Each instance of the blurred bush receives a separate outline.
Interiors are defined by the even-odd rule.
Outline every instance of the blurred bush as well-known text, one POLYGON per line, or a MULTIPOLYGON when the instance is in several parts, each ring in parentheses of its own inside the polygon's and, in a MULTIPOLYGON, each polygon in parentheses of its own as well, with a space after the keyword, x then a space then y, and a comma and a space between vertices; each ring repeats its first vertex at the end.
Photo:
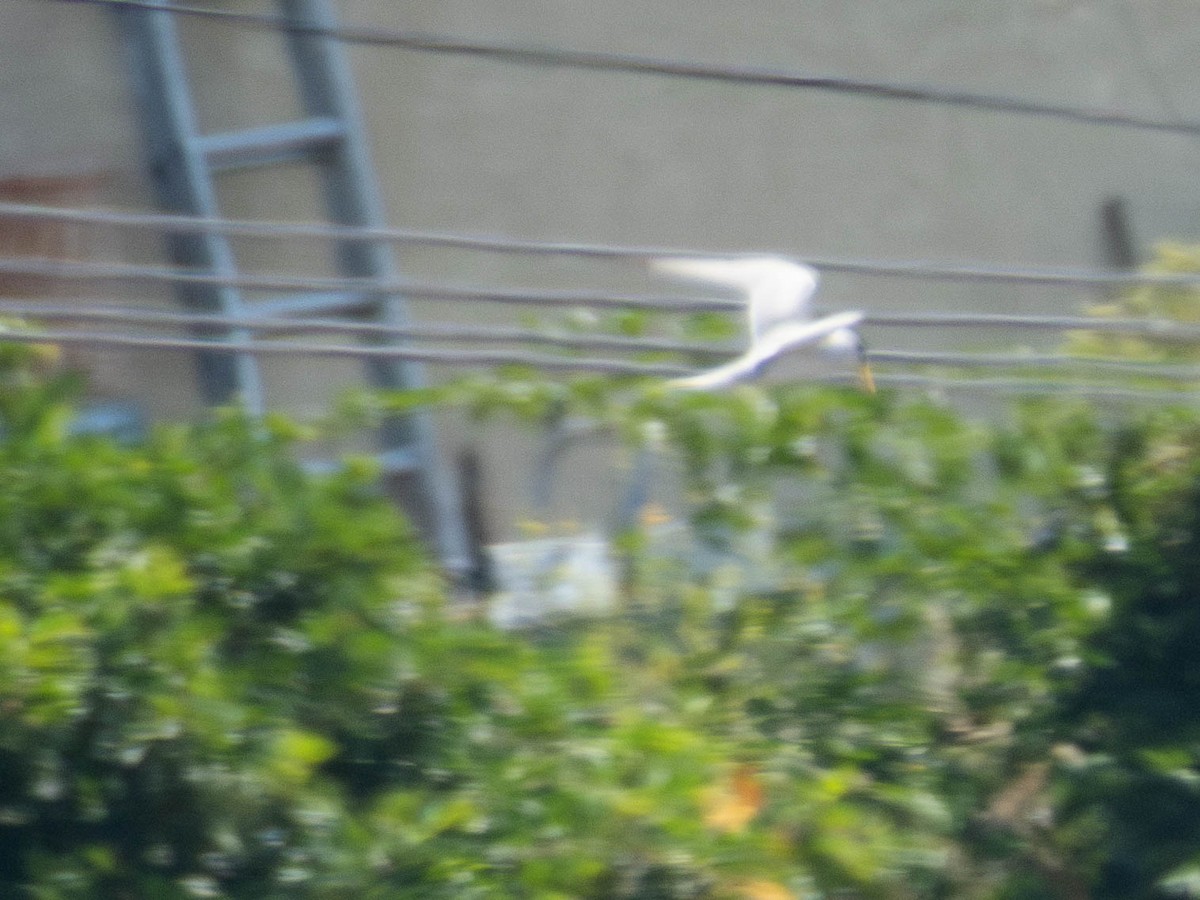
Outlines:
MULTIPOLYGON (((614 621, 582 630, 612 638, 627 691, 673 710, 719 754, 722 775, 702 793, 702 821, 724 834, 714 876, 717 896, 761 872, 789 896, 936 897, 1191 897, 1200 887, 1200 718, 1194 705, 1200 624, 1194 601, 1200 530, 1200 415, 1169 409, 1100 416, 1084 402, 1034 401, 1015 404, 1004 422, 970 424, 937 403, 806 387, 761 390, 750 386, 719 395, 611 390, 603 402, 586 382, 576 404, 567 391, 556 404, 607 421, 686 476, 690 554, 662 553, 662 534, 681 527, 654 514, 624 538, 624 605, 614 621)), ((500 393, 528 399, 537 387, 518 384, 483 389, 493 413, 500 393)))
POLYGON ((379 711, 396 700, 403 622, 437 594, 437 584, 410 532, 372 490, 369 470, 350 467, 334 478, 310 480, 287 458, 288 427, 279 421, 256 425, 230 413, 203 427, 162 429, 141 447, 122 446, 103 438, 71 436, 67 382, 33 373, 37 352, 8 344, 0 365, 0 695, 0 895, 74 897, 267 896, 287 879, 306 880, 312 871, 310 835, 337 791, 352 791, 372 769, 358 757, 390 747, 397 765, 420 755, 411 722, 379 711))
MULTIPOLYGON (((35 898, 629 898, 974 897, 983 898, 1192 896, 1200 883, 1200 715, 1196 704, 1200 535, 1200 418, 1163 410, 1107 427, 1082 405, 1026 404, 1001 426, 972 426, 936 404, 831 390, 745 388, 715 397, 597 381, 548 385, 524 377, 434 395, 533 420, 578 411, 609 423, 686 475, 689 509, 682 523, 649 516, 621 540, 621 601, 610 617, 554 621, 514 636, 444 602, 442 586, 407 527, 375 492, 369 464, 351 461, 335 476, 309 478, 291 461, 292 425, 222 414, 205 426, 161 429, 139 447, 71 434, 67 385, 38 371, 35 352, 6 347, 0 368, 0 796, 0 895, 35 898), (718 566, 659 551, 662 530, 677 527, 718 566), (741 536, 758 529, 770 564, 745 559, 741 536)), ((372 400, 375 414, 416 402, 409 396, 372 400)))
MULTIPOLYGON (((1090 306, 1088 314, 1103 319, 1139 319, 1193 325, 1200 323, 1200 286, 1186 284, 1174 285, 1161 284, 1143 286, 1122 292, 1105 302, 1090 306)), ((1148 362, 1195 362, 1199 358, 1195 344, 1188 342, 1170 342, 1141 335, 1091 330, 1081 330, 1068 335, 1066 351, 1082 356, 1117 357, 1148 362)), ((1171 243, 1164 243, 1158 247, 1154 258, 1143 270, 1150 274, 1168 276, 1183 276, 1200 274, 1200 246, 1171 243)))

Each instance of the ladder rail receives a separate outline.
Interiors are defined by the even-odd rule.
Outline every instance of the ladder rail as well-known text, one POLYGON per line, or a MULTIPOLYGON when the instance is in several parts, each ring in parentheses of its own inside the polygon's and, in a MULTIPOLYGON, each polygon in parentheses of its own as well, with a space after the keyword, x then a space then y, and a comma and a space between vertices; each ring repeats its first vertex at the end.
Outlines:
MULTIPOLYGON (((160 194, 160 201, 172 211, 208 217, 219 215, 215 187, 201 147, 198 118, 187 84, 187 72, 176 21, 163 0, 155 0, 164 10, 126 9, 116 11, 126 35, 142 118, 149 165, 160 194)), ((259 363, 248 355, 200 354, 198 359, 202 388, 210 404, 239 400, 251 414, 261 415, 266 406, 259 363)), ((168 237, 168 251, 174 263, 230 277, 239 270, 229 238, 214 234, 174 234, 168 237)), ((231 286, 193 284, 179 287, 184 305, 229 316, 239 315, 243 305, 239 289, 231 286)), ((243 340, 250 336, 234 328, 225 333, 226 339, 243 340)))
MULTIPOLYGON (((327 157, 322 172, 331 217, 337 224, 376 229, 388 227, 366 137, 366 130, 344 47, 323 34, 293 31, 286 38, 306 115, 333 118, 343 123, 343 139, 320 152, 327 157)), ((459 498, 451 472, 439 455, 429 413, 419 412, 385 422, 381 436, 385 453, 411 443, 420 467, 426 474, 425 497, 436 533, 435 539, 447 567, 463 571, 471 564, 468 540, 460 515, 459 498)), ((338 261, 342 274, 394 282, 399 275, 392 246, 381 240, 344 240, 337 243, 338 261)), ((427 383, 424 367, 413 361, 378 361, 367 364, 372 382, 384 388, 427 383)), ((287 18, 330 28, 337 25, 329 0, 279 0, 280 8, 287 18)), ((410 323, 403 299, 398 295, 379 297, 376 318, 382 323, 399 327, 410 323)))
MULTIPOLYGON (((300 121, 212 134, 201 133, 180 35, 168 0, 152 0, 155 8, 125 8, 117 10, 129 49, 151 170, 162 204, 173 211, 206 218, 219 218, 215 177, 220 172, 300 160, 312 163, 322 181, 325 204, 333 224, 383 230, 387 225, 348 60, 343 49, 322 32, 288 32, 284 37, 305 118, 300 121)), ((380 458, 391 471, 412 475, 418 502, 431 524, 433 543, 444 566, 456 574, 468 571, 471 557, 454 478, 439 454, 430 414, 419 412, 388 420, 380 431, 380 458)), ((239 400, 253 416, 265 413, 266 401, 261 369, 253 356, 200 353, 200 371, 206 397, 215 404, 239 400)), ((393 248, 385 240, 348 237, 335 242, 335 261, 340 275, 395 285, 400 280, 393 248)), ((216 232, 170 235, 172 262, 233 280, 240 272, 230 237, 216 232)), ((181 284, 180 295, 186 305, 235 319, 255 313, 237 285, 181 284)), ((366 363, 367 380, 381 388, 417 387, 427 382, 423 366, 413 361, 377 359, 366 363)), ((354 305, 383 324, 403 327, 409 323, 404 300, 399 294, 370 292, 354 305)), ((332 27, 337 25, 330 0, 275 0, 288 20, 332 27)), ((250 336, 234 326, 224 333, 225 340, 242 341, 250 336)), ((336 297, 308 301, 328 303, 336 297)))

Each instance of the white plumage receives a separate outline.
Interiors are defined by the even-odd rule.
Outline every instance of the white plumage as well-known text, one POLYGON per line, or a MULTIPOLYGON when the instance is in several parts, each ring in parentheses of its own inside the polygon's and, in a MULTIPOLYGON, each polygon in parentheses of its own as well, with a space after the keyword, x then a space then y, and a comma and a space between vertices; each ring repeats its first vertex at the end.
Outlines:
MULTIPOLYGON (((830 351, 853 351, 861 356, 861 344, 856 329, 863 319, 862 312, 843 312, 816 319, 812 318, 811 301, 819 282, 818 273, 811 267, 778 257, 748 257, 723 259, 661 258, 650 261, 654 270, 685 279, 738 288, 745 295, 750 345, 743 355, 725 364, 698 374, 668 381, 669 387, 699 390, 719 389, 758 375, 766 365, 784 353, 803 345, 816 344, 830 351)), ((869 375, 864 369, 864 380, 870 388, 869 375)))

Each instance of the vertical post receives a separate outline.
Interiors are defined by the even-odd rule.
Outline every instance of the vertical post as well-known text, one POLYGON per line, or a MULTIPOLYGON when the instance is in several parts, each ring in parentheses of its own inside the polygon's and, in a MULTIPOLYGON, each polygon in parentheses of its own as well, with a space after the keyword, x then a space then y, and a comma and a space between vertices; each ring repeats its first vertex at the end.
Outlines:
MULTIPOLYGON (((286 35, 306 115, 334 118, 343 124, 342 137, 318 152, 330 218, 341 224, 380 229, 387 226, 348 62, 341 46, 326 36, 291 32, 286 35)), ((438 453, 430 415, 418 412, 385 423, 381 437, 385 450, 407 446, 415 456, 425 504, 432 520, 437 550, 447 568, 460 573, 470 569, 470 553, 461 515, 461 506, 453 474, 438 453)), ((380 240, 351 239, 338 243, 338 263, 343 275, 394 281, 397 275, 393 249, 380 240)), ((374 362, 368 366, 372 382, 383 388, 403 388, 423 385, 426 380, 423 366, 410 361, 374 362)), ((280 0, 282 12, 291 19, 330 28, 337 25, 328 0, 280 0)), ((402 325, 409 321, 403 298, 394 295, 375 298, 376 317, 387 324, 402 325)))
MULTIPOLYGON (((199 145, 200 135, 197 116, 188 85, 187 70, 173 13, 159 0, 163 11, 120 7, 117 12, 130 59, 150 173, 161 205, 172 212, 201 217, 219 216, 212 172, 199 145)), ((260 415, 266 406, 258 362, 249 354, 199 353, 200 382, 209 403, 241 402, 251 415, 260 415)), ((237 265, 229 238, 213 232, 175 234, 168 237, 168 254, 173 264, 223 276, 237 275, 237 265)), ((189 284, 176 286, 183 304, 199 311, 237 317, 242 311, 241 293, 233 287, 189 284)), ((246 340, 249 334, 232 328, 222 335, 229 340, 246 340)))

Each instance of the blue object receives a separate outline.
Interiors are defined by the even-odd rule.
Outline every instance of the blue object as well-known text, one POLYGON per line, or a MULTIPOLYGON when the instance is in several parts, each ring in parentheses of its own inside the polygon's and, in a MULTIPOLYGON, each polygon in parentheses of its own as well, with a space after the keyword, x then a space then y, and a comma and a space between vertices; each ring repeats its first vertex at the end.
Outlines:
MULTIPOLYGON (((128 6, 117 10, 130 56, 150 171, 161 205, 172 212, 204 218, 219 217, 214 178, 220 172, 300 162, 313 166, 320 175, 330 222, 365 228, 384 228, 386 224, 348 64, 336 40, 319 33, 286 32, 285 39, 304 113, 302 120, 215 134, 201 134, 177 22, 166 0, 156 0, 161 9, 128 6)), ((470 557, 460 506, 450 471, 436 451, 431 422, 424 413, 395 416, 380 430, 380 458, 385 471, 405 476, 423 513, 416 518, 430 523, 432 541, 444 565, 453 572, 466 571, 470 557)), ((217 284, 180 284, 178 290, 181 303, 198 311, 232 317, 262 315, 369 315, 376 321, 399 326, 408 322, 403 298, 388 293, 300 294, 248 303, 241 289, 217 284)), ((251 414, 262 415, 267 406, 259 363, 251 354, 199 353, 201 387, 213 404, 240 402, 251 414)), ((169 250, 173 264, 220 276, 237 276, 238 266, 229 236, 212 230, 172 235, 169 250)), ((348 238, 335 242, 339 275, 395 283, 398 274, 391 247, 386 241, 348 238)), ((375 360, 366 365, 369 383, 385 389, 412 389, 426 383, 422 366, 408 361, 375 360)), ((276 0, 283 16, 326 30, 337 25, 328 0, 276 0)), ((224 340, 246 340, 250 335, 235 327, 203 330, 203 335, 224 340)))

